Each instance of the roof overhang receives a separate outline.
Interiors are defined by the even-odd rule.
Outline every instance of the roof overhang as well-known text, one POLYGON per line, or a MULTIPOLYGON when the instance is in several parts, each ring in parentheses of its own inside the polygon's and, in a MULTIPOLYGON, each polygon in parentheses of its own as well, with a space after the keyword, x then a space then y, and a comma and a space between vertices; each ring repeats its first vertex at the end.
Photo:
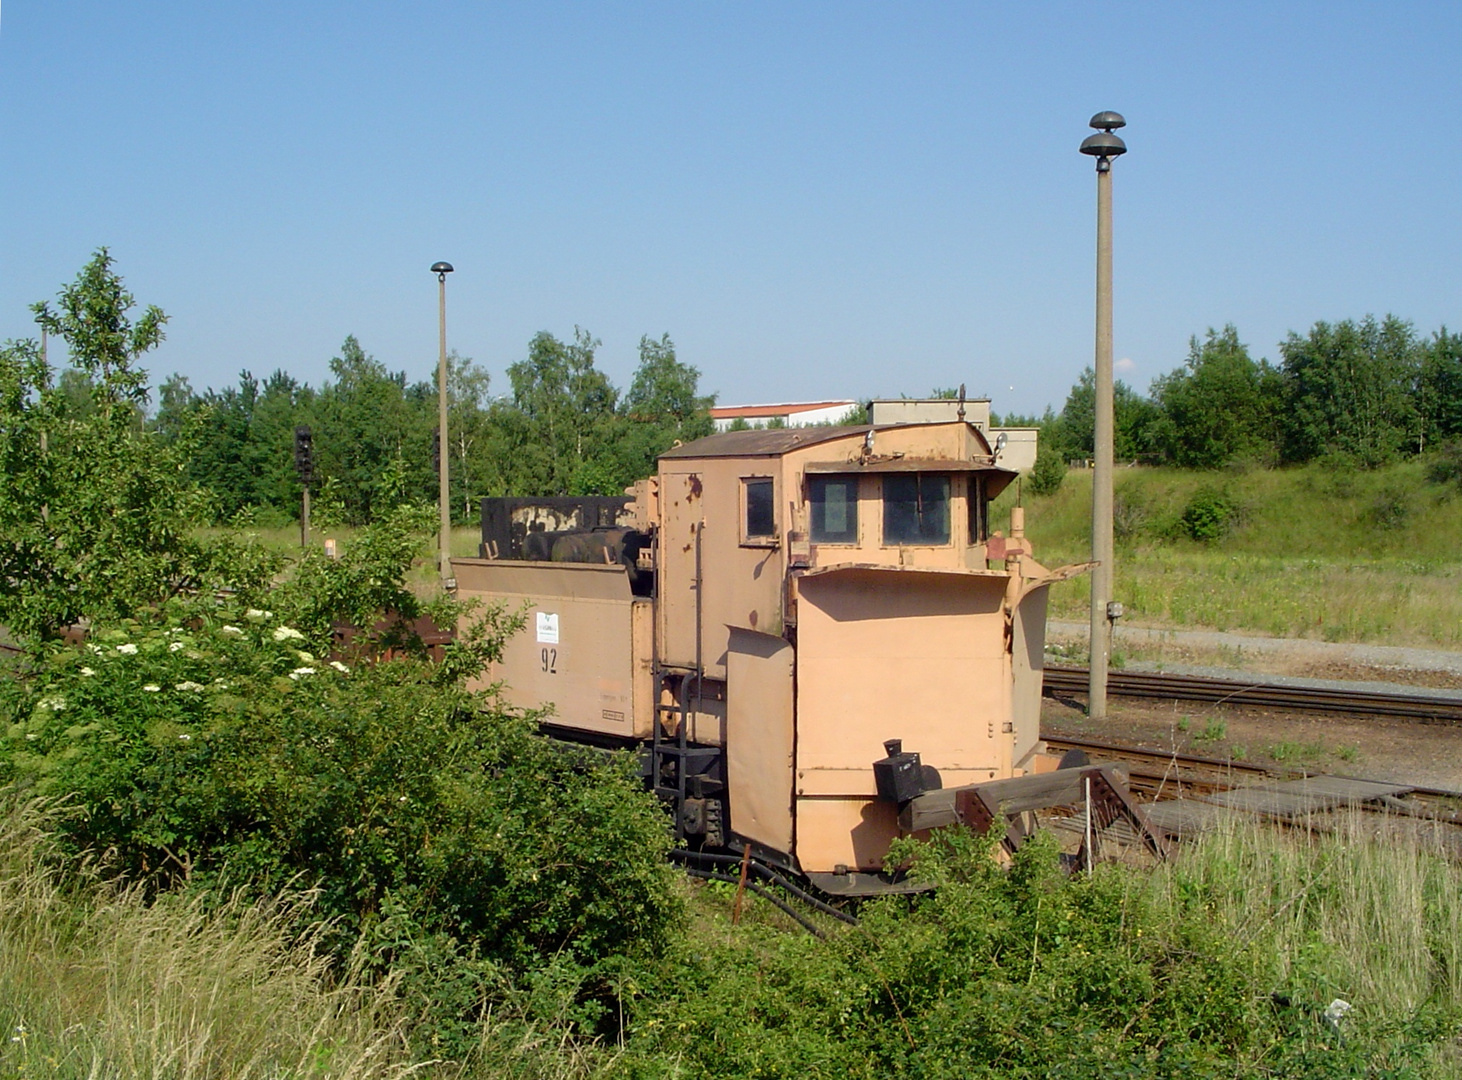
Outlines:
POLYGON ((964 460, 899 457, 859 459, 829 462, 809 462, 804 467, 804 472, 822 474, 929 472, 956 473, 979 472, 999 472, 1014 475, 1014 471, 994 464, 993 459, 975 460, 964 460))
POLYGON ((993 570, 986 568, 958 567, 920 567, 865 563, 837 563, 794 572, 793 576, 799 578, 821 577, 836 574, 865 573, 896 575, 940 576, 954 578, 1008 578, 1012 575, 1006 570, 993 570))

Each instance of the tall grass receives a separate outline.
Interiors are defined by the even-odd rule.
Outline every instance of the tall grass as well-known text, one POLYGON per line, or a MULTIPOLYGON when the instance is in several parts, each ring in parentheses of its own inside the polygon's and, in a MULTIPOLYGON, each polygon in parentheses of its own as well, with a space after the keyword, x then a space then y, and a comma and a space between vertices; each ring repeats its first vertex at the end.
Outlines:
POLYGON ((1196 910, 1228 932, 1236 948, 1253 948, 1272 965, 1269 980, 1319 1008, 1336 997, 1355 1005, 1357 1023, 1403 1022, 1426 1005, 1462 1019, 1462 867, 1445 834, 1432 833, 1412 819, 1387 819, 1357 811, 1325 819, 1329 834, 1288 833, 1249 821, 1211 834, 1184 850, 1177 861, 1159 868, 1140 886, 1153 901, 1177 914, 1196 910))
POLYGON ((269 1077, 287 1075, 351 1078, 403 1076, 399 1014, 394 1014, 390 995, 346 979, 333 985, 310 936, 300 936, 299 906, 309 897, 262 902, 229 901, 209 910, 199 900, 165 895, 148 904, 137 889, 106 887, 84 867, 63 870, 47 832, 41 807, 10 801, 0 816, 0 1073, 27 1076, 269 1077))
MULTIPOLYGON (((201 530, 204 535, 246 534, 256 537, 263 546, 291 557, 299 553, 301 536, 298 525, 282 526, 251 526, 240 528, 212 527, 201 530)), ((480 527, 474 526, 454 525, 451 535, 451 550, 453 557, 477 557, 481 534, 480 527)), ((359 530, 348 525, 313 529, 310 538, 312 545, 320 546, 328 539, 335 539, 342 549, 352 541, 359 530)), ((435 556, 435 536, 424 541, 424 546, 431 549, 433 560, 435 556)))
POLYGON ((310 895, 206 903, 197 896, 165 894, 148 900, 139 889, 108 885, 92 864, 63 857, 47 829, 55 811, 0 788, 0 1077, 118 1078, 145 1077, 179 1080, 309 1077, 313 1080, 372 1080, 405 1077, 526 1077, 576 1080, 600 1074, 616 1055, 577 1038, 570 1022, 509 1002, 481 1023, 479 1044, 460 1062, 411 1053, 414 1018, 392 978, 368 982, 331 964, 316 946, 320 927, 309 916, 310 895))
MULTIPOLYGON (((1115 591, 1131 618, 1147 625, 1247 631, 1277 636, 1456 648, 1462 645, 1462 556, 1455 543, 1462 530, 1462 500, 1451 489, 1425 484, 1418 462, 1373 472, 1335 471, 1315 464, 1301 469, 1212 474, 1141 468, 1119 470, 1116 491, 1122 524, 1115 564, 1115 591), (1240 510, 1230 533, 1209 544, 1178 538, 1175 525, 1189 499, 1201 489, 1221 490, 1240 510)), ((1028 529, 1040 560, 1050 567, 1089 558, 1090 472, 1072 472, 1055 496, 1026 498, 1028 529)), ((1089 602, 1089 583, 1077 578, 1052 588, 1053 617, 1084 618, 1089 602)), ((999 522, 1015 495, 1007 491, 991 520, 999 522)))

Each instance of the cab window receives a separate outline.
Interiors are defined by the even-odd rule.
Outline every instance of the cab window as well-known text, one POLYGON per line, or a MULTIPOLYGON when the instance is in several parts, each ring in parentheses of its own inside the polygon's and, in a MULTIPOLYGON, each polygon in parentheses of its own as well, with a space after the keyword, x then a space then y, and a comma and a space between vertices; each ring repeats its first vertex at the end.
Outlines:
POLYGON ((983 478, 971 475, 968 480, 967 490, 968 516, 968 544, 972 546, 985 543, 988 537, 988 510, 985 498, 983 478))
POLYGON ((774 487, 772 478, 744 478, 743 483, 743 541, 754 542, 765 542, 776 538, 775 518, 774 487))
POLYGON ((905 545, 942 545, 950 543, 949 476, 910 473, 886 475, 883 479, 883 541, 886 546, 905 545))
POLYGON ((858 539, 858 477, 823 476, 809 478, 810 528, 812 543, 855 544, 858 539))

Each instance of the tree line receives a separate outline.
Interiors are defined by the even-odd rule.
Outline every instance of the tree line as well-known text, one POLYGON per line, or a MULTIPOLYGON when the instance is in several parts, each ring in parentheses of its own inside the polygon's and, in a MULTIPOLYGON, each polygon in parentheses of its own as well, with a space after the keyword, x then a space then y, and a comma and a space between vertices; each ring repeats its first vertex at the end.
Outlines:
MULTIPOLYGON (((1316 323, 1305 336, 1292 331, 1280 345, 1280 363, 1254 358, 1232 324, 1193 338, 1184 364, 1153 381, 1146 397, 1122 381, 1115 383, 1115 452, 1118 459, 1194 469, 1297 465, 1328 457, 1371 468, 1462 441, 1462 335, 1442 329, 1422 337, 1410 322, 1391 316, 1316 323)), ((598 340, 579 328, 567 342, 542 331, 530 341, 526 358, 508 367, 509 394, 491 396, 488 373, 466 357, 449 356, 449 464, 455 514, 470 521, 480 496, 616 494, 654 469, 655 458, 673 445, 711 433, 713 396, 700 394, 698 370, 678 359, 669 336, 641 338, 639 366, 622 394, 594 363, 598 340)), ((220 520, 247 512, 288 517, 298 512, 299 481, 287 452, 295 425, 312 426, 323 498, 354 523, 373 519, 382 491, 403 488, 417 498, 435 497, 432 445, 437 421, 436 386, 389 370, 350 336, 330 364, 331 378, 316 390, 280 370, 262 381, 245 371, 236 386, 197 393, 178 375, 163 383, 152 427, 166 438, 204 417, 210 433, 190 465, 193 479, 216 495, 220 520)), ((1089 367, 1072 386, 1059 413, 1050 407, 1041 418, 994 415, 993 421, 1041 428, 1042 477, 1048 481, 1064 464, 1093 454, 1094 374, 1089 367)))
MULTIPOLYGON (((1391 316, 1315 323, 1306 336, 1291 332, 1279 346, 1280 363, 1254 359, 1232 324, 1191 339, 1186 363, 1154 381, 1146 397, 1119 380, 1114 387, 1114 448, 1117 459, 1196 469, 1218 469, 1238 463, 1266 466, 1293 465, 1331 457, 1362 467, 1375 467, 1430 451, 1462 438, 1462 336, 1441 328, 1429 337, 1420 336, 1409 321, 1391 316)), ((1089 457, 1093 451, 1094 375, 1089 367, 1070 391, 1059 414, 1049 408, 1042 418, 1005 417, 1005 422, 1040 426, 1042 453, 1049 463, 1089 457)))
POLYGON ((356 524, 375 519, 387 492, 435 500, 435 454, 447 458, 454 515, 469 521, 481 496, 615 494, 653 470, 655 458, 676 443, 710 434, 712 397, 699 393, 699 371, 679 360, 669 336, 641 338, 638 365, 627 391, 620 392, 594 363, 599 341, 578 327, 568 342, 542 331, 530 341, 526 358, 508 367, 509 394, 490 396, 488 371, 454 352, 448 357, 448 445, 435 447, 439 401, 434 381, 408 382, 405 371, 391 371, 350 335, 330 363, 330 378, 316 389, 279 369, 263 380, 245 370, 235 386, 197 392, 178 374, 163 382, 151 427, 164 438, 176 438, 190 423, 204 422, 210 431, 190 462, 191 478, 215 494, 220 521, 242 514, 288 517, 298 512, 300 483, 289 451, 297 425, 312 428, 318 501, 356 524))
MULTIPOLYGON (((1408 321, 1389 316, 1316 323, 1304 337, 1292 331, 1279 346, 1280 363, 1253 358, 1232 324, 1192 339, 1185 363, 1153 382, 1146 397, 1119 380, 1115 386, 1115 451, 1119 460, 1214 470, 1238 463, 1272 467, 1334 457, 1368 468, 1462 441, 1462 336, 1444 328, 1422 337, 1408 321)), ((296 426, 313 430, 315 504, 322 514, 357 524, 377 519, 388 499, 435 499, 436 385, 390 369, 349 335, 317 388, 279 369, 262 379, 245 370, 235 385, 198 392, 179 374, 160 384, 151 416, 145 373, 132 372, 125 407, 136 423, 171 445, 198 428, 186 466, 188 478, 209 495, 213 520, 282 524, 299 514, 301 484, 290 453, 296 426)), ((654 470, 656 457, 675 444, 711 433, 714 395, 702 394, 698 369, 679 360, 669 335, 641 338, 638 367, 623 392, 595 365, 599 340, 578 327, 567 341, 543 331, 530 340, 525 358, 507 367, 507 393, 491 394, 489 373, 469 358, 449 355, 449 430, 446 448, 455 518, 470 522, 482 496, 616 494, 654 470)), ((996 423, 1041 428, 1036 488, 1058 484, 1066 462, 1093 452, 1094 376, 1089 367, 1072 386, 1059 413, 1048 407, 1043 417, 991 416, 996 423)), ((95 381, 107 374, 71 367, 54 377, 58 405, 77 417, 96 407, 95 381)), ((104 248, 73 286, 94 291, 115 276, 104 248)), ((151 308, 140 327, 160 342, 167 316, 151 308)), ((35 306, 53 334, 65 334, 65 314, 35 306)), ((16 355, 35 344, 11 342, 5 348, 16 355)))

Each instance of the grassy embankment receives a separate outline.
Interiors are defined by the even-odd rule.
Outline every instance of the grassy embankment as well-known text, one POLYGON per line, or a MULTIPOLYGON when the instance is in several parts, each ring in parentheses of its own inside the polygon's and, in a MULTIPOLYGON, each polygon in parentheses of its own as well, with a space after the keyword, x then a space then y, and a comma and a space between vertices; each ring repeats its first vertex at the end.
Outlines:
MULTIPOLYGON (((1117 539, 1115 595, 1124 603, 1129 623, 1162 627, 1223 630, 1334 641, 1462 649, 1462 492, 1425 482, 1421 463, 1408 463, 1373 472, 1334 471, 1318 465, 1294 469, 1212 474, 1153 468, 1119 469, 1116 477, 1117 539), (1178 535, 1177 522, 1193 495, 1203 489, 1223 494, 1238 511, 1226 535, 1203 544, 1178 535)), ((1043 498, 1026 493, 1027 527, 1040 562, 1052 567, 1088 558, 1090 527, 1090 472, 1072 471, 1057 494, 1043 498)), ((1086 619, 1089 600, 1088 579, 1080 578, 1052 588, 1052 617, 1086 619)), ((992 528, 1004 524, 1015 495, 1013 485, 992 511, 992 528)))

